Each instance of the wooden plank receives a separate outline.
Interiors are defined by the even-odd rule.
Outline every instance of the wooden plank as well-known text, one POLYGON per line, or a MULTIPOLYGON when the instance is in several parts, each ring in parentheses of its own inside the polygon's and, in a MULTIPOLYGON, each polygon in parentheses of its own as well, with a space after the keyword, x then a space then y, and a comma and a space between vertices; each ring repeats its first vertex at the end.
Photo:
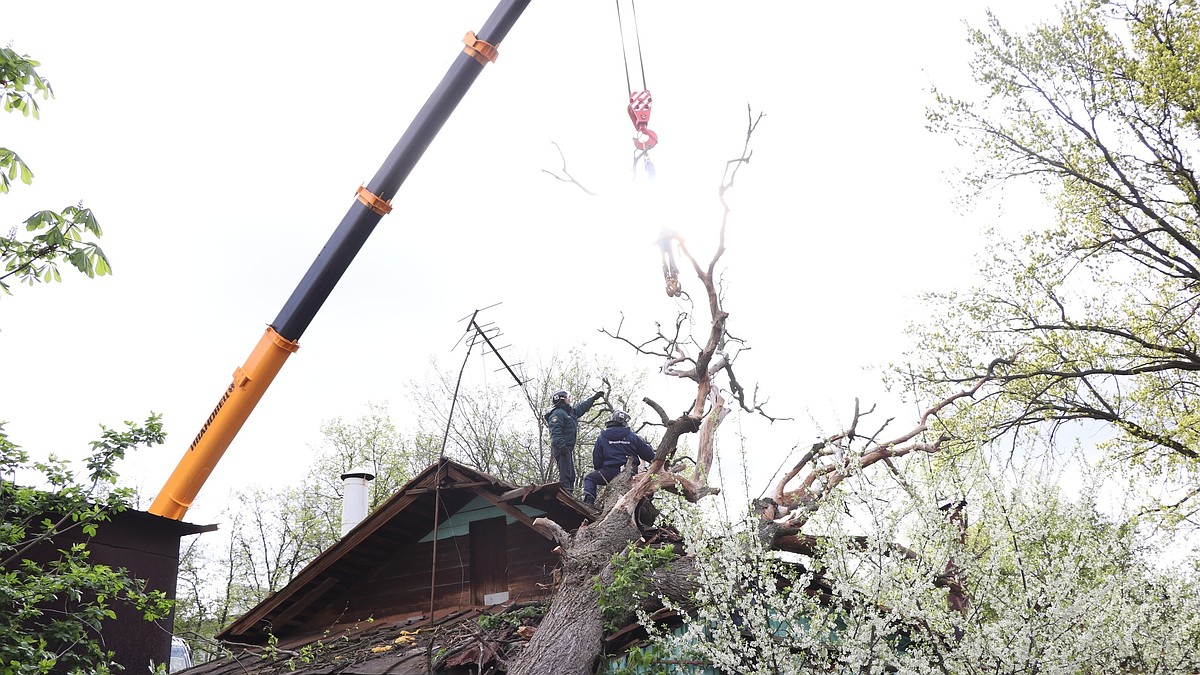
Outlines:
POLYGON ((340 579, 331 576, 326 578, 318 585, 304 594, 298 599, 294 601, 276 616, 271 619, 275 630, 279 631, 280 627, 284 626, 302 612, 306 610, 315 602, 322 597, 331 589, 339 584, 340 579))
MULTIPOLYGON (((428 613, 430 606, 430 593, 427 576, 423 583, 420 587, 394 588, 359 589, 357 593, 340 597, 339 602, 331 604, 304 622, 304 627, 310 631, 327 627, 335 623, 361 623, 367 627, 382 617, 410 615, 417 612, 428 613)), ((451 607, 471 606, 471 594, 469 584, 456 578, 445 583, 438 583, 434 595, 434 608, 439 612, 451 607)))
POLYGON ((472 603, 483 606, 485 595, 508 592, 507 531, 506 519, 502 516, 494 518, 470 522, 470 580, 472 592, 472 603))

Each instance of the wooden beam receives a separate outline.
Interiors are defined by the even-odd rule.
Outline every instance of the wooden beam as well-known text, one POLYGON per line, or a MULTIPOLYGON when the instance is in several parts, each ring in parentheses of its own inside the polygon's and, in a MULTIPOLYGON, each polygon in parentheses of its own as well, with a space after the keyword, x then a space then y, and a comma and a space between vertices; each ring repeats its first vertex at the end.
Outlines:
POLYGON ((532 518, 525 514, 517 508, 501 500, 499 496, 495 495, 488 491, 479 489, 478 493, 507 515, 511 516, 531 528, 534 527, 532 518))
POLYGON ((281 632, 282 627, 318 600, 339 583, 340 579, 335 577, 329 576, 315 587, 293 602, 277 616, 271 617, 272 631, 281 632))
POLYGON ((528 486, 511 490, 500 495, 500 499, 504 501, 510 501, 518 499, 524 500, 530 493, 536 490, 539 486, 530 485, 528 486))
POLYGON ((420 487, 407 490, 405 494, 416 495, 421 495, 433 493, 438 491, 445 492, 466 488, 471 488, 489 486, 494 484, 487 481, 474 481, 472 482, 460 483, 456 482, 440 487, 420 487))

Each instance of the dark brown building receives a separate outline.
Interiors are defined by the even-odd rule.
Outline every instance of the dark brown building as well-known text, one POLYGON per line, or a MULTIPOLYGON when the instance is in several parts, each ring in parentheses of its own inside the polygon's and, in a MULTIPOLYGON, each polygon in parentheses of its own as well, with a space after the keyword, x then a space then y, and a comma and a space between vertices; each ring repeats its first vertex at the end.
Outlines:
MULTIPOLYGON (((78 528, 61 533, 27 553, 24 558, 43 564, 58 558, 57 551, 77 543, 85 543, 90 554, 89 560, 94 564, 126 569, 132 577, 146 581, 148 590, 161 590, 171 599, 175 598, 179 561, 180 539, 185 536, 216 529, 215 525, 201 526, 178 521, 135 510, 114 513, 110 521, 100 524, 94 537, 88 537, 78 528)), ((145 621, 141 613, 132 608, 117 604, 112 607, 117 616, 102 624, 100 634, 104 647, 115 652, 115 662, 123 666, 128 673, 144 673, 151 663, 164 665, 169 660, 174 616, 154 622, 145 621)))
MULTIPOLYGON (((344 638, 390 626, 427 626, 455 616, 541 599, 551 594, 552 572, 557 565, 556 544, 532 527, 534 518, 546 517, 569 531, 592 519, 591 511, 563 492, 559 483, 519 488, 449 460, 442 460, 423 471, 346 535, 304 568, 288 586, 263 601, 217 636, 225 642, 264 645, 272 635, 280 649, 288 649, 320 639, 344 638)), ((201 667, 194 672, 224 672, 201 667)))

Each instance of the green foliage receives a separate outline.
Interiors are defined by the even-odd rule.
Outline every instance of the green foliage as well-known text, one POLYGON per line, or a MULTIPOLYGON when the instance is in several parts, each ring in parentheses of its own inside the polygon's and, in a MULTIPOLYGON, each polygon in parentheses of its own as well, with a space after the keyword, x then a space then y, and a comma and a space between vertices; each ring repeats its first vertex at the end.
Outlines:
POLYGON ((1089 487, 1079 501, 1064 500, 1056 488, 1022 475, 1010 480, 973 458, 958 467, 955 479, 914 467, 896 481, 845 481, 828 508, 822 508, 805 526, 817 546, 812 556, 793 556, 772 551, 759 534, 762 523, 753 516, 742 523, 716 525, 691 506, 672 518, 695 558, 695 595, 689 603, 661 600, 687 621, 676 631, 638 615, 657 646, 678 660, 698 661, 721 671, 755 675, 841 672, 958 674, 1199 672, 1200 664, 1200 580, 1193 565, 1157 565, 1168 550, 1152 544, 1134 522, 1101 515, 1089 487), (965 522, 938 509, 945 491, 967 495, 965 522))
POLYGON ((322 640, 307 644, 295 650, 285 650, 278 647, 278 638, 272 633, 268 633, 268 640, 260 655, 261 659, 281 664, 291 672, 303 666, 315 662, 327 648, 322 640))
POLYGON ((491 630, 510 627, 515 628, 526 624, 526 622, 540 620, 548 608, 543 604, 538 603, 524 606, 517 609, 496 614, 483 614, 476 620, 481 629, 491 630))
POLYGON ((521 625, 520 621, 514 619, 506 613, 504 614, 489 614, 481 615, 476 621, 479 627, 484 630, 493 630, 506 627, 516 627, 521 625))
MULTIPOLYGON (((45 210, 35 213, 24 221, 25 231, 39 233, 26 239, 17 237, 18 228, 13 227, 6 236, 0 236, 0 289, 6 294, 11 294, 10 282, 15 281, 32 285, 40 282, 61 281, 60 264, 70 265, 90 278, 111 273, 110 263, 101 248, 90 239, 102 236, 101 229, 92 211, 79 204, 57 211, 45 210)), ((6 112, 16 111, 28 117, 39 118, 38 95, 47 100, 53 94, 50 84, 36 72, 37 62, 6 48, 0 48, 0 102, 6 112)), ((13 150, 0 146, 0 193, 7 193, 14 179, 30 185, 34 174, 24 160, 13 150)))
MULTIPOLYGON (((670 675, 672 671, 667 668, 663 661, 671 660, 671 656, 661 644, 651 644, 646 646, 631 648, 618 657, 609 660, 602 672, 608 675, 670 675)), ((681 669, 675 672, 688 672, 681 669)))
POLYGON ((931 296, 937 316, 912 329, 919 340, 912 354, 916 379, 906 365, 903 376, 924 400, 934 400, 984 374, 996 358, 993 379, 966 414, 941 420, 944 429, 967 448, 999 438, 1084 433, 1099 439, 1112 467, 1125 477, 1144 478, 1176 490, 1157 490, 1145 508, 1177 522, 1194 513, 1200 490, 1200 414, 1196 394, 1200 386, 1200 329, 1195 319, 1200 308, 1200 206, 1195 161, 1200 148, 1200 8, 1192 1, 1136 0, 1130 3, 1067 2, 1057 23, 1038 26, 1024 35, 1010 32, 992 15, 986 28, 971 30, 974 78, 989 92, 981 101, 962 100, 940 93, 930 115, 931 126, 974 148, 979 165, 967 184, 972 190, 993 192, 1000 182, 1034 182, 1052 203, 1056 220, 1015 239, 994 235, 974 289, 931 296))
POLYGON ((6 148, 0 148, 0 193, 7 193, 12 179, 19 177, 24 184, 31 184, 33 177, 33 172, 23 160, 14 152, 6 148))
POLYGON ((26 55, 18 55, 9 47, 0 48, 0 93, 0 103, 6 112, 17 111, 24 115, 38 118, 40 113, 37 98, 39 94, 44 101, 54 95, 49 83, 37 73, 36 68, 40 63, 31 59, 26 55))
POLYGON ((0 475, 0 509, 5 517, 0 525, 0 673, 107 673, 112 670, 111 653, 98 638, 101 624, 116 617, 118 611, 134 611, 148 621, 167 617, 172 606, 161 591, 148 591, 144 581, 129 577, 128 571, 92 563, 86 541, 56 548, 58 553, 43 564, 25 556, 36 550, 44 554, 55 547, 59 537, 75 529, 90 538, 113 515, 130 507, 133 492, 116 486, 115 464, 135 447, 161 444, 164 438, 159 417, 154 414, 141 425, 126 421, 124 430, 103 428, 85 463, 87 478, 81 482, 66 462, 53 456, 43 462, 30 461, 26 452, 10 441, 0 424, 0 475), (16 475, 39 472, 46 487, 27 487, 16 484, 16 475))
POLYGON ((677 556, 673 544, 660 547, 632 547, 613 555, 609 567, 611 578, 606 574, 603 579, 598 575, 594 580, 594 586, 599 596, 599 605, 603 613, 605 630, 611 631, 621 627, 617 623, 627 617, 645 596, 649 574, 674 560, 677 556))
MULTIPOLYGON (((159 416, 151 415, 142 425, 126 421, 124 429, 103 428, 85 461, 86 477, 81 480, 67 462, 51 454, 45 461, 31 461, 29 455, 9 439, 0 422, 0 615, 0 674, 51 673, 107 673, 120 669, 100 636, 102 624, 132 611, 148 622, 169 616, 173 605, 162 591, 149 591, 144 580, 132 578, 127 571, 92 562, 88 542, 113 515, 129 508, 134 496, 130 489, 117 487, 116 463, 135 447, 162 444, 164 437, 159 416), (16 481, 40 474, 41 486, 22 486, 16 481)), ((103 235, 93 212, 79 205, 65 207, 61 212, 42 210, 25 219, 25 230, 36 235, 18 240, 16 227, 0 238, 0 290, 10 294, 9 280, 31 284, 61 280, 58 264, 68 264, 90 277, 111 273, 105 253, 91 239, 103 235)), ((41 64, 6 47, 0 49, 0 103, 6 111, 39 118, 38 96, 45 100, 54 94, 49 84, 35 69, 41 64)), ((7 193, 14 179, 30 185, 34 172, 16 152, 0 146, 0 193, 7 193)))
MULTIPOLYGON (((40 110, 37 101, 38 94, 44 100, 53 95, 50 85, 37 72, 35 68, 40 64, 25 56, 17 54, 7 47, 0 48, 0 104, 6 112, 17 111, 27 117, 32 115, 35 119, 40 117, 40 110)), ((30 184, 34 174, 16 153, 6 148, 0 147, 0 193, 8 193, 11 180, 19 178, 24 184, 30 184)))
POLYGON ((112 271, 107 257, 97 244, 88 240, 87 236, 101 237, 102 231, 91 209, 78 205, 65 207, 61 212, 45 210, 34 214, 25 221, 25 231, 39 233, 26 240, 16 238, 16 228, 6 237, 0 235, 0 263, 4 263, 0 275, 0 290, 10 295, 9 279, 32 285, 41 282, 62 281, 58 267, 60 263, 68 264, 90 278, 108 275, 112 271))

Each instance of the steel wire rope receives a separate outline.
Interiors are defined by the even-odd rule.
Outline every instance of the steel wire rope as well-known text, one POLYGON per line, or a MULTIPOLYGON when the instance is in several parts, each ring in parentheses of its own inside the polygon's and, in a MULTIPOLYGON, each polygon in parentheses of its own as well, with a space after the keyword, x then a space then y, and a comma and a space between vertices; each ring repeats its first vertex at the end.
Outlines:
MULTIPOLYGON (((475 343, 475 339, 467 339, 467 350, 457 379, 448 414, 434 478, 435 482, 434 491, 433 535, 431 545, 431 579, 429 620, 431 629, 434 628, 435 610, 435 601, 437 570, 437 549, 439 522, 441 479, 446 446, 461 383, 465 370, 475 343)), ((433 655, 433 641, 431 637, 426 651, 427 665, 432 673, 433 655)), ((474 326, 474 320, 478 310, 472 316, 471 325, 474 326)), ((462 557, 459 550, 460 562, 462 557)))
MULTIPOLYGON (((643 54, 640 39, 640 30, 638 24, 636 9, 636 2, 631 0, 631 4, 635 36, 635 41, 637 45, 639 70, 641 74, 643 91, 647 89, 647 86, 643 54)), ((631 94, 633 92, 629 69, 628 59, 620 8, 620 0, 615 0, 616 9, 618 20, 618 26, 621 43, 625 74, 627 85, 627 92, 631 94)))

